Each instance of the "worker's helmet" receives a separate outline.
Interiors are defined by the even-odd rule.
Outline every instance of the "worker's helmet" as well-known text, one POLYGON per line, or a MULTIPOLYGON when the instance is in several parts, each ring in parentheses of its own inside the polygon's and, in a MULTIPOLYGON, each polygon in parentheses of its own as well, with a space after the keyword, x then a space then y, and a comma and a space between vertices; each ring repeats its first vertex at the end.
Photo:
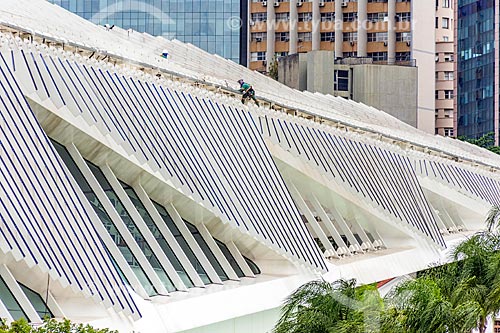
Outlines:
POLYGON ((244 83, 244 80, 242 79, 240 79, 237 81, 240 85, 244 83))

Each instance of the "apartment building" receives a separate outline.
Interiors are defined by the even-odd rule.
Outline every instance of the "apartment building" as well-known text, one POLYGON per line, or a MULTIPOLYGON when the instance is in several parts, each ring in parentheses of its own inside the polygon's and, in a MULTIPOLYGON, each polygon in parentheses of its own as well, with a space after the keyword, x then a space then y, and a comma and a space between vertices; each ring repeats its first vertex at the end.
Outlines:
POLYGON ((435 19, 436 35, 436 92, 435 90, 436 108, 435 114, 436 120, 436 133, 445 136, 455 136, 456 133, 453 127, 454 105, 454 85, 453 83, 455 75, 454 68, 454 25, 453 0, 436 0, 436 15, 435 19))
POLYGON ((263 72, 268 71, 272 60, 277 57, 317 50, 327 50, 334 51, 334 58, 363 57, 371 57, 374 63, 401 64, 415 63, 418 68, 418 98, 417 127, 429 133, 435 133, 435 102, 434 98, 435 82, 435 33, 434 29, 435 1, 429 0, 412 1, 408 0, 376 0, 338 1, 316 0, 309 1, 297 0, 275 0, 269 1, 251 0, 249 14, 249 68, 263 72))

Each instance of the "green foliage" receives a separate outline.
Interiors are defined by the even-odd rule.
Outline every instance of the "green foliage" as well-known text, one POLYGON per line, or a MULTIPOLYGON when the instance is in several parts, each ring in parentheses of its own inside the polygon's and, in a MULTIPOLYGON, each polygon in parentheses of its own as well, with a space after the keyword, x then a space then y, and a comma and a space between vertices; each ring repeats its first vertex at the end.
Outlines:
POLYGON ((23 318, 13 322, 9 326, 4 319, 0 322, 0 333, 119 333, 108 329, 95 329, 89 325, 75 324, 66 319, 62 321, 57 321, 54 319, 46 318, 41 326, 37 327, 33 327, 23 318))
POLYGON ((381 299, 375 286, 371 285, 358 287, 355 280, 341 280, 331 283, 322 280, 309 282, 298 289, 285 300, 281 317, 274 329, 274 333, 391 333, 469 333, 474 329, 484 333, 487 317, 500 312, 500 207, 492 207, 486 222, 489 230, 474 235, 462 242, 453 250, 451 263, 431 268, 418 274, 417 278, 403 282, 392 291, 385 299, 381 299))
POLYGON ((278 80, 278 61, 276 57, 277 56, 274 56, 270 64, 269 69, 269 76, 275 80, 278 80))
POLYGON ((457 137, 458 140, 464 141, 473 144, 491 151, 497 154, 500 154, 500 148, 499 146, 495 146, 495 141, 494 132, 490 132, 477 139, 473 139, 462 136, 457 137))

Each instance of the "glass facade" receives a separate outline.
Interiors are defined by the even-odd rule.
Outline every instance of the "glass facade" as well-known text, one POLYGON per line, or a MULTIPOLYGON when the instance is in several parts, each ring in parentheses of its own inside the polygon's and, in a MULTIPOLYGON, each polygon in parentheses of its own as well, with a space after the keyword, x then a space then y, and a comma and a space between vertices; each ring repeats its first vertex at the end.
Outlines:
POLYGON ((495 0, 458 0, 458 11, 457 64, 458 68, 457 75, 457 105, 458 119, 457 124, 458 136, 465 136, 471 138, 478 138, 489 132, 494 132, 495 126, 495 114, 499 110, 495 110, 494 95, 495 71, 495 51, 494 47, 495 39, 495 0))
POLYGON ((241 64, 246 65, 247 1, 241 0, 49 0, 49 2, 54 3, 96 24, 102 25, 106 24, 115 25, 126 29, 131 28, 137 31, 144 32, 157 36, 163 36, 169 39, 176 39, 193 44, 211 53, 215 53, 241 64))
MULTIPOLYGON (((61 158, 86 197, 111 237, 126 260, 143 287, 150 296, 157 295, 158 293, 135 257, 117 229, 101 203, 74 161, 65 147, 54 141, 52 141, 53 144, 61 158)), ((120 275, 124 278, 122 271, 119 270, 120 275)), ((113 264, 118 268, 113 258, 113 264)))
POLYGON ((14 320, 18 320, 22 318, 28 318, 23 310, 6 284, 4 280, 0 276, 0 299, 14 320))

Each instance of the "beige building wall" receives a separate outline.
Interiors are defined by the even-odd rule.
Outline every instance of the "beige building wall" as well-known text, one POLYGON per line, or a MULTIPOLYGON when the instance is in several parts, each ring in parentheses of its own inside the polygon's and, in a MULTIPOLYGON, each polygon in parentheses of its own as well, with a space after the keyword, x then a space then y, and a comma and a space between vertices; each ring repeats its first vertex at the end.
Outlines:
POLYGON ((435 22, 436 0, 387 0, 387 2, 375 2, 346 0, 342 1, 314 0, 249 0, 250 16, 250 55, 249 68, 260 71, 265 71, 273 56, 282 56, 297 53, 305 53, 315 49, 335 51, 335 58, 366 56, 372 58, 375 63, 393 63, 401 65, 412 65, 415 58, 418 69, 418 102, 417 127, 430 133, 435 133, 435 101, 434 97, 435 83, 435 22), (261 22, 263 14, 268 15, 269 20, 274 20, 275 24, 267 29, 269 25, 266 18, 261 22), (256 38, 262 31, 269 40, 264 41, 256 38), (418 34, 412 33, 417 28, 418 34), (269 39, 274 38, 273 43, 269 39))
POLYGON ((455 76, 454 66, 454 0, 438 0, 436 10, 436 53, 435 57, 436 65, 436 97, 435 114, 436 126, 435 133, 444 136, 455 136, 453 127, 454 107, 453 93, 454 87, 454 74, 455 76))

